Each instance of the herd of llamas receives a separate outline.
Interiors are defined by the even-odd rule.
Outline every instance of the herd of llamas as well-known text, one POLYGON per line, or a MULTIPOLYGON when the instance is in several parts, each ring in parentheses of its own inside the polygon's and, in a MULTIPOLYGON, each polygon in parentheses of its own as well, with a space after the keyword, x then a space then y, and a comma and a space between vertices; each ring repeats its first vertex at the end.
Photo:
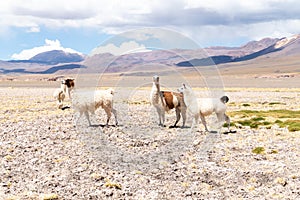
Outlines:
MULTIPOLYGON (((226 95, 219 98, 197 98, 192 89, 192 88, 183 83, 177 92, 171 91, 161 91, 160 89, 159 76, 154 75, 153 78, 153 84, 150 95, 150 102, 157 112, 159 121, 158 125, 164 127, 165 119, 165 112, 174 109, 176 114, 176 120, 173 126, 169 127, 176 127, 181 117, 183 120, 182 127, 185 127, 187 115, 187 111, 189 111, 193 117, 192 130, 199 122, 199 117, 206 131, 209 132, 205 118, 213 113, 217 116, 219 129, 223 124, 225 120, 228 125, 228 131, 230 131, 230 119, 226 114, 227 105, 225 104, 230 100, 226 95)), ((85 91, 75 90, 75 80, 71 78, 68 78, 61 81, 61 86, 54 91, 53 96, 56 99, 58 108, 63 109, 63 103, 67 95, 72 101, 72 107, 78 114, 75 120, 76 127, 80 117, 84 114, 90 126, 91 124, 89 114, 94 114, 97 109, 101 107, 107 114, 106 126, 108 126, 110 119, 113 113, 115 120, 115 125, 118 126, 117 111, 113 105, 114 90, 111 88, 105 90, 85 91)))

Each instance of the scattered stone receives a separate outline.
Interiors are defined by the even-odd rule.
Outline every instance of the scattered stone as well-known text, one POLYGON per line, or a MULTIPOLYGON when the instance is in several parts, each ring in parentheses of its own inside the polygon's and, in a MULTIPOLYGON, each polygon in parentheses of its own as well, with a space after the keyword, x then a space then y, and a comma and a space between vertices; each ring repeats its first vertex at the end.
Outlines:
MULTIPOLYGON (((120 126, 116 127, 112 126, 108 127, 99 126, 87 127, 83 116, 78 127, 73 127, 73 109, 56 110, 55 102, 52 98, 52 88, 0 88, 0 114, 0 182, 0 199, 162 199, 229 199, 233 197, 237 199, 261 199, 284 198, 297 199, 299 195, 300 144, 299 131, 293 132, 275 125, 267 129, 255 129, 238 125, 232 128, 237 130, 237 133, 219 134, 210 134, 203 131, 203 125, 199 123, 195 132, 189 132, 190 128, 167 128, 174 122, 174 113, 166 113, 166 127, 158 127, 157 122, 157 115, 146 102, 149 95, 148 90, 138 91, 137 99, 131 99, 134 104, 127 105, 125 101, 116 102, 116 107, 119 111, 120 126)), ((269 102, 282 102, 286 104, 273 104, 271 109, 300 109, 299 96, 297 92, 282 91, 276 92, 244 91, 226 93, 235 104, 229 105, 228 111, 241 109, 240 105, 246 102, 258 110, 270 110, 269 102)), ((97 110, 95 115, 91 115, 91 120, 94 125, 105 121, 105 113, 97 110)), ((209 125, 217 119, 213 116, 207 119, 209 125)), ((188 116, 187 127, 192 124, 188 116)))

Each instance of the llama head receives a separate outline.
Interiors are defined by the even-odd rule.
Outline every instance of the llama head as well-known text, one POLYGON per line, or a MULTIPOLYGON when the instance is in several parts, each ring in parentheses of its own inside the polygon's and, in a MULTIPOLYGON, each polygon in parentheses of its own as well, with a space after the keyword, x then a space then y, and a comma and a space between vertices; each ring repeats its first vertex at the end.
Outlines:
POLYGON ((221 102, 225 104, 226 103, 230 100, 229 99, 227 96, 224 96, 220 98, 221 102))
POLYGON ((155 84, 159 84, 159 76, 155 75, 153 77, 153 81, 155 84))
POLYGON ((183 83, 181 87, 177 89, 178 91, 179 92, 184 94, 191 93, 192 93, 192 91, 190 87, 183 83))
POLYGON ((74 80, 76 79, 68 78, 64 80, 64 84, 69 88, 74 88, 75 82, 74 80))
POLYGON ((110 88, 106 90, 111 94, 114 95, 114 89, 112 88, 110 88))

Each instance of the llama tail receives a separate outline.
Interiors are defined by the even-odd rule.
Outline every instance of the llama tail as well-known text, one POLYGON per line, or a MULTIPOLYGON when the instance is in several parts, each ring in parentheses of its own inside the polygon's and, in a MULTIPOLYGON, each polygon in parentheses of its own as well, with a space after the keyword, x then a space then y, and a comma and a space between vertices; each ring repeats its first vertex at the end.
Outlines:
POLYGON ((224 96, 220 98, 221 102, 225 104, 226 103, 230 100, 229 99, 227 96, 224 96))

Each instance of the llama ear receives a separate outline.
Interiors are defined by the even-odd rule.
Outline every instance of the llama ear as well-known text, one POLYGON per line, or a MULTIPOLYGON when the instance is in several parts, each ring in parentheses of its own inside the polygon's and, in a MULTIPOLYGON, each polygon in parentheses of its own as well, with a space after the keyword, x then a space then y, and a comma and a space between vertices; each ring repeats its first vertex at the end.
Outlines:
POLYGON ((185 89, 186 89, 186 85, 184 83, 182 84, 185 89))

